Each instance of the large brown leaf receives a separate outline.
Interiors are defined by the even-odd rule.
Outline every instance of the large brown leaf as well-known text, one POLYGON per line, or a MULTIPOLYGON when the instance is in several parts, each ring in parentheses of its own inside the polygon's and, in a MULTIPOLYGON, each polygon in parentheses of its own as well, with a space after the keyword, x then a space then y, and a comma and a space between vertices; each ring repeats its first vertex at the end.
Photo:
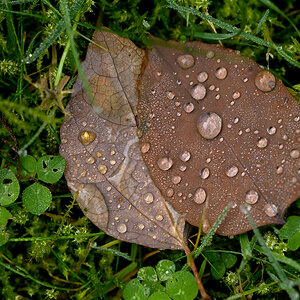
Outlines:
POLYGON ((170 44, 155 39, 152 51, 147 51, 147 65, 140 81, 140 102, 138 108, 141 129, 143 133, 141 144, 147 144, 149 149, 143 156, 153 180, 169 203, 194 226, 199 226, 204 208, 206 207, 206 227, 214 223, 228 204, 234 204, 216 232, 223 235, 235 235, 252 229, 245 209, 249 210, 256 226, 283 223, 283 213, 289 205, 299 197, 300 184, 299 177, 299 135, 300 131, 299 124, 300 112, 298 103, 290 94, 282 82, 249 58, 240 56, 234 51, 218 46, 196 42, 188 43, 184 46, 174 42, 170 44))

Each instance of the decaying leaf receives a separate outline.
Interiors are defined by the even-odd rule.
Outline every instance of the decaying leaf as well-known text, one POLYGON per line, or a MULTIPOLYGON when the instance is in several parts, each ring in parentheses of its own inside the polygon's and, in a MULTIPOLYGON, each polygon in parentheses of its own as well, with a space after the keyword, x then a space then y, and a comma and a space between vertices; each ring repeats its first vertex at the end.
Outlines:
POLYGON ((78 193, 77 201, 87 217, 106 233, 118 239, 157 248, 170 248, 174 249, 183 248, 184 220, 165 200, 158 189, 154 184, 140 152, 135 119, 137 103, 137 82, 145 52, 138 48, 128 39, 121 38, 113 34, 96 31, 93 37, 94 41, 110 50, 108 52, 94 45, 90 45, 83 67, 94 96, 94 102, 92 106, 83 88, 82 83, 79 78, 73 87, 75 91, 67 108, 69 113, 61 129, 61 143, 60 154, 66 158, 66 170, 65 175, 70 189, 74 194, 78 193))
POLYGON ((279 80, 269 72, 261 69, 254 61, 218 46, 194 42, 182 46, 175 42, 165 43, 156 40, 152 50, 145 53, 128 40, 109 33, 96 31, 93 40, 109 51, 90 44, 83 67, 95 99, 91 105, 80 79, 76 81, 72 98, 67 108, 69 112, 61 129, 61 154, 66 160, 66 178, 72 194, 78 194, 77 200, 85 214, 101 229, 115 238, 157 248, 185 249, 184 227, 186 221, 196 226, 200 225, 203 208, 207 206, 203 226, 206 232, 229 203, 233 203, 232 207, 217 232, 223 235, 235 235, 251 229, 246 212, 248 208, 257 226, 281 223, 284 211, 299 195, 299 105, 279 80))
POLYGON ((161 41, 155 39, 152 51, 147 51, 147 65, 140 81, 138 115, 142 132, 141 145, 148 148, 143 153, 143 157, 155 183, 169 203, 194 226, 199 226, 204 207, 206 207, 204 229, 215 222, 228 203, 234 204, 216 232, 223 235, 236 235, 252 229, 245 210, 248 209, 257 226, 282 223, 284 211, 300 194, 299 168, 300 164, 299 155, 300 130, 299 126, 300 112, 298 103, 289 93, 280 80, 270 72, 262 69, 252 60, 223 47, 196 42, 188 43, 184 46, 174 42, 165 44, 161 41))

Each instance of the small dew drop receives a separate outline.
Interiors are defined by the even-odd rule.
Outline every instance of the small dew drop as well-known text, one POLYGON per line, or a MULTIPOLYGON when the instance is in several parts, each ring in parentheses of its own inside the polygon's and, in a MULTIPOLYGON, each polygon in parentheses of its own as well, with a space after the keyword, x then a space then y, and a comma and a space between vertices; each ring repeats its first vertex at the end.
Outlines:
POLYGON ((144 224, 140 223, 138 226, 139 231, 140 230, 143 230, 145 228, 144 224))
POLYGON ((237 117, 236 116, 233 120, 233 123, 236 124, 239 122, 239 118, 237 117))
POLYGON ((265 148, 268 144, 268 140, 265 138, 260 138, 257 142, 257 147, 260 148, 265 148))
POLYGON ((181 160, 181 161, 186 162, 191 158, 191 156, 190 152, 186 151, 182 151, 184 152, 181 152, 179 156, 181 160))
POLYGON ((172 188, 168 188, 166 191, 167 198, 168 197, 172 197, 174 194, 174 190, 172 188))
POLYGON ((229 167, 226 169, 226 175, 231 178, 236 176, 237 175, 239 170, 237 166, 234 165, 229 167))
POLYGON ((195 110, 193 109, 195 108, 193 103, 189 102, 191 103, 188 103, 184 104, 184 110, 186 113, 190 113, 195 110))
POLYGON ((265 212, 267 216, 272 217, 276 216, 278 212, 278 208, 273 204, 271 204, 267 203, 264 207, 264 212, 265 212))
POLYGON ((217 69, 215 74, 216 78, 221 79, 221 80, 226 78, 227 74, 227 69, 223 67, 221 67, 217 69))
POLYGON ((91 164, 92 164, 96 161, 95 160, 92 156, 86 159, 86 163, 91 164))
POLYGON ((241 98, 240 97, 240 92, 237 91, 233 93, 232 98, 235 99, 241 98))
POLYGON ((276 169, 276 174, 280 175, 281 174, 283 173, 283 167, 282 166, 278 166, 276 169))
POLYGON ((166 93, 168 99, 172 100, 173 98, 174 100, 175 94, 173 92, 169 91, 166 93))
POLYGON ((251 204, 255 204, 258 200, 259 196, 257 192, 254 190, 250 190, 246 193, 245 198, 246 203, 251 204))
POLYGON ((78 137, 79 141, 85 146, 88 145, 94 141, 96 137, 96 134, 94 132, 88 131, 84 131, 80 132, 80 133, 78 137))
POLYGON ((153 203, 154 199, 154 198, 153 194, 149 192, 150 193, 146 193, 144 196, 144 201, 148 204, 149 204, 153 203))
POLYGON ((206 199, 206 191, 202 188, 198 188, 195 192, 194 197, 193 199, 195 203, 200 204, 204 203, 206 199))
POLYGON ((147 153, 150 149, 150 143, 143 143, 142 142, 141 147, 140 149, 143 154, 147 153))
POLYGON ((122 223, 123 224, 119 224, 117 227, 117 231, 120 233, 125 233, 127 230, 127 226, 126 225, 122 223))
POLYGON ((157 164, 158 162, 158 165, 160 169, 165 171, 170 169, 171 168, 173 164, 173 160, 169 157, 164 156, 164 157, 159 158, 157 164))
POLYGON ((291 151, 290 154, 291 158, 295 159, 298 158, 299 158, 300 154, 299 150, 295 149, 291 151))
POLYGON ((191 90, 191 96, 196 100, 202 100, 206 95, 206 90, 205 86, 199 83, 199 84, 194 85, 191 90))
POLYGON ((275 134, 277 130, 276 127, 270 126, 272 127, 268 127, 267 130, 268 134, 270 135, 274 135, 275 134))
POLYGON ((161 215, 156 215, 155 219, 158 221, 162 221, 163 220, 163 216, 161 215))
POLYGON ((194 66, 195 61, 193 56, 189 54, 184 54, 186 55, 180 55, 176 60, 178 64, 182 69, 186 69, 190 68, 194 66))
POLYGON ((197 80, 201 83, 205 82, 208 78, 208 74, 206 72, 202 72, 197 75, 197 80))
POLYGON ((104 165, 98 165, 98 170, 99 170, 102 175, 103 173, 103 175, 107 173, 107 167, 104 165))
POLYGON ((221 117, 217 114, 213 112, 208 112, 210 113, 205 113, 201 115, 198 119, 197 124, 198 132, 199 130, 200 135, 206 139, 212 139, 216 137, 221 132, 222 126, 222 121, 221 117))
POLYGON ((206 57, 210 59, 214 57, 215 55, 214 51, 210 51, 212 50, 208 51, 206 54, 206 57))
POLYGON ((209 168, 206 167, 204 168, 200 171, 200 176, 202 179, 206 179, 210 176, 210 172, 209 168))
POLYGON ((176 175, 172 177, 172 180, 173 184, 179 184, 181 181, 181 177, 177 175, 176 175))

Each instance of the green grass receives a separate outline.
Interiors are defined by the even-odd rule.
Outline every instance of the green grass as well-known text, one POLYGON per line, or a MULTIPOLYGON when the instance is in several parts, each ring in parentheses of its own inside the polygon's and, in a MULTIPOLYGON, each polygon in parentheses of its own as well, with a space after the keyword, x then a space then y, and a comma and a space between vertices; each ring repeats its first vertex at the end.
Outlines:
MULTIPOLYGON (((0 225, 0 293, 3 299, 15 299, 18 295, 34 299, 100 299, 120 299, 127 281, 137 278, 130 287, 148 289, 150 294, 170 283, 159 277, 154 283, 140 276, 145 271, 160 274, 157 265, 162 259, 173 261, 177 270, 189 271, 186 257, 182 251, 159 251, 117 241, 101 232, 85 218, 69 192, 63 178, 53 183, 48 183, 35 174, 35 170, 29 170, 22 159, 27 153, 37 161, 46 155, 58 155, 59 139, 59 129, 64 117, 64 108, 70 96, 70 90, 79 72, 88 91, 88 84, 80 66, 80 61, 84 59, 89 41, 95 28, 105 26, 122 36, 130 38, 141 48, 148 47, 148 33, 166 40, 173 39, 181 42, 199 40, 210 43, 222 42, 224 46, 232 48, 252 58, 260 64, 268 67, 282 79, 293 95, 299 99, 300 37, 299 27, 300 15, 296 9, 297 0, 290 0, 273 2, 269 0, 251 0, 247 1, 229 0, 209 2, 205 0, 126 1, 94 0, 5 0, 0 2, 0 170, 8 168, 15 174, 21 188, 20 196, 13 203, 6 205, 0 225), (36 181, 51 190, 52 202, 44 214, 37 216, 22 205, 21 193, 36 181), (154 269, 142 269, 151 265, 154 269), (57 91, 54 97, 52 91, 57 91)), ((300 204, 299 199, 287 212, 286 217, 291 216, 283 229, 279 226, 270 226, 231 238, 213 235, 201 236, 199 247, 193 252, 198 269, 207 293, 217 299, 241 299, 253 295, 255 299, 299 299, 300 267, 298 238, 300 229, 295 227, 300 214, 300 204)), ((198 235, 196 229, 191 242, 196 243, 198 235)))

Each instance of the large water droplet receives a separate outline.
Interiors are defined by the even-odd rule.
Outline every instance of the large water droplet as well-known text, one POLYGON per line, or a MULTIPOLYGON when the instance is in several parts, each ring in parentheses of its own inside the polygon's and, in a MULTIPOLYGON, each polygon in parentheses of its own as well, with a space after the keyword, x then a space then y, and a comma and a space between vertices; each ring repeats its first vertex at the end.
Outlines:
POLYGON ((190 158, 191 156, 190 152, 186 151, 182 151, 184 152, 181 152, 179 158, 180 156, 180 158, 183 162, 187 162, 190 158))
POLYGON ((79 141, 85 146, 91 143, 95 140, 96 136, 97 135, 93 132, 89 131, 84 131, 80 132, 80 133, 78 137, 79 141))
POLYGON ((291 158, 295 159, 298 158, 299 158, 300 154, 299 150, 295 149, 291 151, 290 154, 291 158))
POLYGON ((153 194, 149 192, 150 193, 146 193, 144 196, 144 201, 148 204, 149 204, 153 203, 154 199, 154 198, 153 194))
POLYGON ((223 67, 221 67, 217 69, 215 74, 216 78, 221 79, 225 79, 227 75, 227 69, 223 67))
POLYGON ((226 169, 226 175, 231 178, 236 176, 237 175, 239 170, 237 166, 234 165, 229 167, 226 169))
POLYGON ((119 224, 117 227, 117 231, 120 233, 125 233, 127 230, 127 226, 126 225, 122 223, 123 224, 119 224))
POLYGON ((176 60, 178 64, 181 68, 185 69, 192 68, 190 67, 194 66, 194 58, 193 56, 189 54, 184 54, 186 55, 182 55, 176 58, 178 59, 176 60))
POLYGON ((270 203, 266 204, 264 207, 264 210, 267 216, 272 217, 276 216, 278 212, 278 209, 276 205, 272 204, 268 204, 270 203))
POLYGON ((205 113, 201 115, 198 119, 197 123, 197 127, 200 134, 206 139, 212 139, 216 137, 221 131, 222 127, 222 121, 221 117, 217 114, 213 112, 208 112, 210 113, 205 113))
POLYGON ((172 159, 169 157, 164 156, 164 157, 159 158, 157 164, 158 162, 158 165, 160 169, 165 171, 170 169, 172 167, 173 163, 172 159))
POLYGON ((202 179, 206 179, 210 176, 210 172, 209 168, 205 167, 207 168, 203 168, 200 172, 200 176, 202 179))
POLYGON ((272 91, 275 87, 275 76, 270 72, 266 70, 262 70, 264 71, 259 72, 256 77, 255 80, 255 84, 258 89, 264 92, 268 92, 272 91))
POLYGON ((191 113, 194 109, 194 104, 190 102, 191 103, 188 103, 184 104, 184 111, 187 113, 191 113))
POLYGON ((143 154, 147 153, 150 149, 150 143, 143 143, 142 142, 141 147, 140 149, 143 154))
POLYGON ((265 138, 260 138, 257 142, 257 147, 260 148, 265 148, 268 144, 268 140, 265 138))
POLYGON ((267 130, 268 134, 270 135, 274 135, 275 134, 277 130, 276 127, 270 126, 272 127, 268 127, 267 130))
POLYGON ((206 199, 206 193, 204 189, 202 188, 198 188, 195 192, 194 197, 193 199, 195 203, 200 204, 204 203, 206 199))
POLYGON ((245 198, 246 203, 251 204, 255 204, 258 200, 259 196, 257 192, 254 190, 250 190, 246 193, 245 198))
POLYGON ((202 72, 197 75, 197 80, 201 83, 205 82, 208 78, 208 74, 206 72, 202 72))
POLYGON ((199 100, 203 99, 206 95, 206 90, 205 86, 199 83, 199 84, 194 85, 192 89, 191 90, 191 95, 194 99, 199 100))

